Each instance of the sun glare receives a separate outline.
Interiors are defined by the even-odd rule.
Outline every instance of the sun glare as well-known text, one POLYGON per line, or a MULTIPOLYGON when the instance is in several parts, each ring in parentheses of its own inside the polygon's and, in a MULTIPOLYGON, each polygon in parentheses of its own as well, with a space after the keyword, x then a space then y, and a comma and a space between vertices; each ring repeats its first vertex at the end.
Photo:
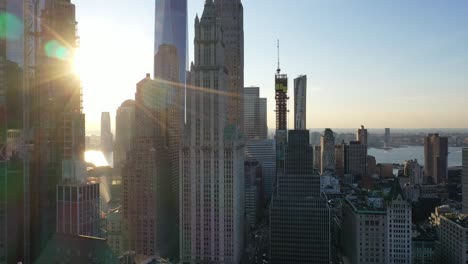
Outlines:
POLYGON ((82 73, 84 68, 83 61, 82 57, 81 52, 78 48, 75 52, 73 60, 73 69, 76 74, 80 76, 81 76, 82 73))

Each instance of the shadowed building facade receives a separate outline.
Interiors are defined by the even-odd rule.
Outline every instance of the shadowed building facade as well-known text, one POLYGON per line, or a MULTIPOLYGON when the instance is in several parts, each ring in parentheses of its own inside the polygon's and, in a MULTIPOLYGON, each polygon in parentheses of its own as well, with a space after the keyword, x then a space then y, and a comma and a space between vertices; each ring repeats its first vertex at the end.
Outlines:
POLYGON ((195 60, 192 64, 190 74, 191 84, 187 92, 187 120, 184 131, 180 155, 180 257, 182 263, 214 263, 235 264, 240 263, 243 251, 244 217, 244 151, 242 133, 236 120, 241 120, 237 113, 230 111, 228 101, 232 99, 229 92, 233 89, 229 71, 224 59, 227 47, 223 41, 222 20, 218 18, 213 0, 206 0, 201 19, 195 17, 195 60), (228 117, 232 115, 237 115, 232 120, 228 117))
POLYGON ((130 149, 135 127, 135 100, 125 100, 117 110, 116 115, 115 146, 114 150, 113 157, 114 176, 121 176, 121 171, 124 165, 126 158, 127 153, 130 149))
POLYGON ((31 215, 30 219, 31 227, 31 250, 32 260, 39 255, 43 248, 51 238, 56 228, 57 191, 56 186, 60 183, 63 169, 63 161, 84 161, 85 137, 85 117, 82 110, 82 92, 81 81, 74 71, 72 60, 77 44, 77 24, 75 14, 75 5, 69 0, 44 0, 37 6, 41 13, 38 27, 41 32, 35 36, 38 37, 36 77, 36 85, 32 91, 33 95, 31 99, 31 121, 34 133, 34 144, 31 162, 31 215))
POLYGON ((320 177, 312 164, 314 150, 309 144, 309 130, 290 130, 285 155, 285 174, 278 175, 277 186, 273 196, 270 212, 270 223, 271 263, 318 263, 329 264, 331 251, 330 209, 326 198, 320 194, 320 177))
POLYGON ((448 180, 448 137, 440 137, 439 134, 430 134, 424 138, 424 144, 425 164, 424 175, 429 183, 437 184, 446 183, 448 180))
POLYGON ((259 93, 259 87, 246 87, 244 90, 244 132, 246 141, 253 140, 266 140, 268 135, 267 118, 267 98, 260 98, 259 93))

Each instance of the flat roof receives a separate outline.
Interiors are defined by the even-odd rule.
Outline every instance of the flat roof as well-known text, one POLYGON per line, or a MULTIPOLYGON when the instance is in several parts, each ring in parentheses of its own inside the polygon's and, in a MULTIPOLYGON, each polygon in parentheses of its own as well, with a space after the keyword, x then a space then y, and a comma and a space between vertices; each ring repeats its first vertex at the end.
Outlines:
POLYGON ((383 208, 377 208, 369 206, 367 204, 366 200, 362 197, 346 197, 346 202, 352 207, 354 211, 360 214, 386 214, 386 210, 383 208))

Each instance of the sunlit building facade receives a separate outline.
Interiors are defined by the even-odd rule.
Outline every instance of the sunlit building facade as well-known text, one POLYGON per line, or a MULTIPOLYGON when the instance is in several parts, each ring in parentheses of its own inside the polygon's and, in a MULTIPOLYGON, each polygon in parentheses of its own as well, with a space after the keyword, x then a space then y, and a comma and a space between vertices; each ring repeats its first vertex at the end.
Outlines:
POLYGON ((125 162, 127 153, 130 149, 135 127, 135 100, 127 100, 122 103, 118 109, 117 109, 115 122, 116 126, 115 133, 115 145, 113 154, 114 176, 121 176, 121 171, 125 162))
POLYGON ((305 74, 294 79, 294 129, 299 130, 303 129, 307 129, 306 126, 306 116, 307 82, 307 77, 305 74))
POLYGON ((259 87, 246 87, 244 90, 244 132, 246 141, 253 140, 266 140, 268 135, 267 118, 267 98, 260 98, 259 93, 259 87))
POLYGON ((448 138, 439 136, 439 134, 430 134, 424 138, 424 146, 425 162, 424 175, 429 183, 437 184, 446 183, 448 180, 448 138))
POLYGON ((321 160, 320 165, 321 163, 321 174, 326 174, 327 172, 333 174, 334 174, 335 170, 335 139, 333 131, 331 129, 327 128, 328 129, 325 129, 324 133, 321 138, 321 154, 320 156, 321 160))

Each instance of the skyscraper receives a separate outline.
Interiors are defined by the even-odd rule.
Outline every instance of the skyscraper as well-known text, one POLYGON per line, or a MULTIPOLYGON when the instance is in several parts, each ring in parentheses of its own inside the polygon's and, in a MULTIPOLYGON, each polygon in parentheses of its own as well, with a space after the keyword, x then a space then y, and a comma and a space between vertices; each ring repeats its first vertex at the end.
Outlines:
POLYGON ((225 49, 231 48, 223 45, 221 27, 223 19, 218 19, 215 5, 212 0, 206 0, 201 18, 195 17, 195 60, 192 64, 190 73, 191 89, 187 89, 187 120, 182 141, 180 166, 180 258, 183 263, 231 263, 236 264, 240 262, 243 250, 244 218, 244 150, 242 142, 242 132, 238 123, 232 120, 241 120, 240 115, 232 119, 228 117, 236 113, 231 111, 228 104, 232 83, 229 75, 231 69, 224 64, 225 49))
POLYGON ((363 145, 367 146, 368 144, 368 133, 367 129, 363 126, 361 126, 361 128, 357 130, 357 134, 356 141, 358 141, 363 145))
POLYGON ((168 151, 169 157, 169 166, 170 173, 161 183, 161 193, 167 194, 161 197, 160 208, 158 212, 160 232, 159 233, 161 256, 177 260, 179 252, 179 230, 178 226, 179 198, 179 152, 182 132, 184 124, 184 112, 185 108, 184 103, 185 85, 177 80, 180 72, 186 70, 178 64, 180 61, 177 46, 164 44, 159 46, 159 50, 155 57, 155 80, 167 87, 169 87, 166 99, 165 108, 158 110, 166 113, 164 119, 155 119, 162 128, 164 136, 166 140, 164 144, 168 151))
POLYGON ((425 168, 424 172, 426 178, 428 182, 435 184, 446 183, 448 179, 448 137, 440 137, 439 134, 430 134, 425 137, 424 144, 425 164, 425 168))
POLYGON ((343 143, 335 145, 335 175, 339 177, 344 177, 344 165, 345 161, 344 152, 345 145, 346 144, 343 143))
POLYGON ((23 216, 27 209, 26 193, 25 179, 29 176, 23 168, 28 167, 27 161, 24 157, 24 152, 25 128, 23 128, 23 110, 27 110, 23 95, 27 92, 24 81, 26 74, 24 74, 25 68, 24 49, 27 39, 23 38, 22 26, 25 21, 23 15, 23 5, 18 1, 0 0, 0 9, 2 28, 2 32, 9 32, 8 38, 0 37, 0 148, 8 151, 0 154, 0 263, 16 263, 22 260, 29 242, 24 240, 28 232, 27 218, 23 216), (17 138, 15 146, 11 144, 13 137, 17 138), (16 32, 14 28, 20 25, 20 32, 16 32))
POLYGON ((309 144, 309 130, 290 130, 285 154, 285 174, 278 174, 278 185, 273 195, 270 213, 270 227, 271 263, 330 263, 330 243, 331 239, 330 218, 330 209, 327 203, 327 199, 321 196, 320 189, 320 177, 313 167, 313 148, 309 144))
POLYGON ((111 122, 110 113, 108 112, 102 112, 101 117, 101 148, 102 152, 106 154, 112 152, 113 150, 113 135, 111 131, 111 122))
POLYGON ((125 100, 117 110, 115 123, 116 125, 115 134, 115 147, 113 155, 114 175, 121 176, 122 169, 124 164, 126 160, 126 154, 130 149, 135 127, 135 100, 125 100))
POLYGON ((464 148, 462 152, 462 193, 463 209, 463 213, 466 214, 468 213, 468 148, 464 148))
POLYGON ((306 129, 306 108, 307 86, 307 75, 302 75, 295 79, 294 80, 294 129, 299 130, 306 129))
POLYGON ((31 215, 30 219, 31 227, 31 250, 32 260, 37 257, 56 229, 57 186, 61 181, 63 162, 69 160, 84 161, 85 135, 85 117, 82 110, 82 89, 80 80, 73 70, 73 57, 77 44, 77 24, 75 14, 75 5, 69 0, 48 0, 40 3, 37 7, 41 13, 37 28, 42 29, 35 34, 37 47, 36 85, 32 92, 33 96, 31 100, 31 121, 34 133, 33 137, 34 147, 31 162, 31 215))
POLYGON ((267 123, 267 99, 259 97, 259 87, 248 87, 244 89, 244 132, 246 141, 253 140, 266 140, 268 132, 267 123))
POLYGON ((173 231, 167 225, 163 230, 162 226, 166 224, 170 216, 171 200, 174 196, 171 182, 170 161, 170 155, 168 155, 168 141, 167 136, 170 92, 173 88, 170 83, 159 79, 152 80, 148 73, 147 76, 137 84, 137 90, 135 96, 135 132, 132 142, 131 149, 128 153, 122 174, 123 208, 124 224, 128 233, 129 248, 137 253, 145 255, 168 254, 166 250, 174 242, 168 239, 161 243, 162 237, 167 232, 173 231))
POLYGON ((225 65, 229 72, 229 96, 227 99, 228 109, 228 118, 229 122, 234 123, 243 131, 244 129, 244 98, 243 94, 244 84, 244 45, 243 12, 243 6, 240 0, 214 0, 217 15, 219 19, 220 25, 223 31, 223 39, 225 47, 225 65))
POLYGON ((397 177, 393 181, 389 199, 386 205, 387 212, 386 223, 387 228, 386 237, 386 263, 404 263, 408 264, 412 263, 412 211, 411 204, 407 201, 397 177))
POLYGON ((161 45, 165 44, 174 46, 178 55, 178 66, 179 64, 178 81, 182 84, 186 82, 186 72, 188 65, 187 63, 188 59, 187 47, 188 41, 188 33, 187 4, 187 0, 156 0, 155 5, 155 41, 154 45, 155 65, 155 71, 154 76, 157 76, 156 72, 158 71, 156 57, 161 45))
POLYGON ((321 138, 321 174, 325 174, 328 172, 332 174, 334 174, 335 170, 335 139, 333 131, 331 129, 327 128, 328 129, 325 129, 324 133, 321 138))
POLYGON ((352 141, 348 144, 345 144, 343 149, 344 153, 344 164, 345 174, 350 174, 354 176, 359 178, 361 177, 365 177, 367 174, 366 170, 367 166, 367 146, 362 144, 358 141, 352 141))
POLYGON ((391 144, 391 139, 390 128, 385 128, 385 133, 384 140, 385 146, 390 146, 391 144))
POLYGON ((266 139, 268 140, 263 140, 247 141, 245 149, 245 157, 247 161, 259 161, 261 165, 262 169, 262 180, 263 188, 262 186, 264 196, 262 200, 270 201, 276 177, 276 155, 275 144, 274 140, 266 139))

